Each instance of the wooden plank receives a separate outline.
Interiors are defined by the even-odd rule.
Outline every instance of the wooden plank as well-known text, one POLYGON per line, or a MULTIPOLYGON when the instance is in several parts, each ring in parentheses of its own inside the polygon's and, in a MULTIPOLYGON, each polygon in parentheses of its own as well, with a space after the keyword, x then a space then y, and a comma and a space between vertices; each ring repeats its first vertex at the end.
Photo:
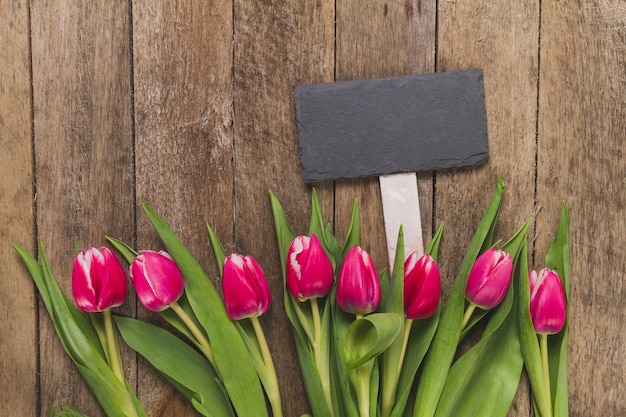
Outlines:
MULTIPOLYGON (((205 268, 215 284, 218 279, 214 258, 208 247, 207 222, 211 224, 228 245, 233 232, 232 125, 232 5, 230 1, 158 1, 135 1, 133 5, 133 42, 136 131, 137 204, 147 203, 164 218, 205 268)), ((196 416, 192 406, 142 359, 139 371, 139 396, 149 415, 196 416)), ((141 249, 161 249, 161 244, 142 210, 138 207, 137 246, 141 249)), ((168 327, 158 316, 141 307, 139 317, 168 327)))
POLYGON ((0 148, 4 150, 0 154, 0 204, 3 219, 0 223, 0 255, 4 261, 0 289, 0 333, 4 338, 0 345, 0 380, 5 381, 0 392, 0 415, 38 416, 37 403, 37 334, 36 305, 32 280, 8 243, 15 243, 28 250, 34 250, 32 138, 30 63, 28 5, 26 1, 14 1, 0 8, 0 21, 12 23, 0 25, 0 81, 0 148))
POLYGON ((580 4, 569 2, 543 2, 541 29, 541 61, 539 117, 537 202, 542 207, 537 220, 537 246, 535 265, 541 268, 548 243, 554 235, 563 201, 568 204, 570 213, 571 293, 570 301, 569 378, 570 415, 626 416, 626 364, 624 354, 626 317, 624 313, 626 258, 623 249, 626 244, 626 212, 624 136, 626 129, 626 64, 624 60, 626 49, 626 7, 619 1, 591 1, 580 4))
MULTIPOLYGON (((56 277, 66 294, 70 294, 70 277, 74 253, 73 238, 82 247, 104 245, 106 233, 130 241, 133 235, 132 167, 129 46, 129 22, 127 5, 119 2, 59 2, 36 1, 31 3, 35 159, 37 187, 37 237, 43 244, 56 277)), ((40 335, 41 395, 39 415, 47 415, 51 402, 60 407, 71 404, 92 416, 103 415, 72 364, 63 351, 45 310, 41 305, 40 335)), ((128 376, 134 385, 134 355, 125 349, 124 358, 128 376)), ((130 297, 125 307, 117 310, 124 314, 133 314, 134 297, 130 297)))
MULTIPOLYGON (((437 221, 444 221, 446 229, 441 249, 444 294, 448 293, 473 233, 495 188, 497 173, 502 175, 506 185, 496 235, 505 241, 534 213, 535 151, 538 55, 539 2, 532 0, 512 3, 505 1, 473 1, 439 2, 438 51, 438 71, 477 68, 483 68, 490 152, 489 163, 478 168, 438 173, 436 183, 437 221)), ((530 416, 527 383, 522 383, 509 415, 530 416)))
MULTIPOLYGON (((356 2, 341 2, 337 4, 337 29, 336 80, 363 79, 434 72, 436 1, 411 1, 399 3, 379 1, 366 3, 356 2)), ((377 177, 336 182, 336 227, 338 236, 341 242, 348 229, 354 198, 359 202, 361 213, 362 245, 372 256, 374 263, 379 271, 388 266, 380 191, 377 177)), ((420 173, 418 179, 422 226, 424 239, 427 245, 432 235, 432 173, 420 173)))
MULTIPOLYGON (((334 2, 241 2, 235 2, 235 105, 236 111, 235 138, 235 184, 236 202, 234 247, 238 251, 255 257, 266 272, 273 298, 271 307, 261 320, 276 365, 285 416, 302 415, 308 407, 300 375, 291 329, 284 310, 282 278, 276 239, 267 190, 272 188, 280 201, 296 233, 306 234, 309 221, 310 188, 303 186, 300 169, 295 119, 293 89, 298 84, 332 81, 333 72, 334 2)), ((329 185, 319 186, 324 207, 326 211, 333 200, 329 185)), ((332 212, 325 211, 329 217, 332 212)))

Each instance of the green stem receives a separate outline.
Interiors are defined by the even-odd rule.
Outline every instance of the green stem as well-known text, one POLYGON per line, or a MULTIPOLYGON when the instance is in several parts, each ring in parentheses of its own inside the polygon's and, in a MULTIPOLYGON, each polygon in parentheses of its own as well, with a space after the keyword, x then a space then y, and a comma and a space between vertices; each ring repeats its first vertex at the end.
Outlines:
POLYGON ((268 399, 271 405, 274 417, 281 417, 283 416, 279 389, 278 382, 273 362, 269 348, 261 326, 257 316, 251 316, 250 320, 253 326, 262 355, 267 373, 268 381, 264 384, 268 399))
POLYGON ((350 371, 350 378, 356 393, 359 411, 359 417, 370 417, 370 384, 371 374, 374 363, 374 358, 364 364, 350 371))
POLYGON ((310 301, 314 327, 314 337, 313 346, 314 358, 327 405, 331 417, 334 417, 334 412, 330 382, 330 378, 328 364, 323 355, 322 337, 322 333, 320 313, 317 298, 311 298, 310 301))
POLYGON ((540 341, 540 345, 542 364, 543 375, 545 388, 545 394, 547 398, 547 403, 549 406, 549 415, 541 417, 552 417, 552 410, 551 389, 550 385, 549 362, 548 353, 547 334, 539 334, 540 341))
POLYGON ((109 365, 118 379, 123 383, 125 380, 118 347, 117 345, 113 328, 111 313, 110 309, 105 309, 103 312, 104 323, 109 361, 110 361, 109 365))
POLYGON ((470 303, 467 308, 464 315, 462 324, 461 331, 463 331, 468 323, 473 313, 477 306, 475 304, 471 303, 470 303))
POLYGON ((170 306, 172 310, 178 315, 187 327, 191 332, 200 346, 200 348, 205 356, 209 361, 215 370, 218 371, 215 361, 213 353, 209 341, 205 335, 191 318, 177 302, 175 302, 170 306))
POLYGON ((391 413, 395 404, 396 391, 405 356, 413 320, 407 318, 405 321, 403 338, 395 375, 397 376, 394 379, 389 381, 389 386, 383 388, 382 410, 381 415, 384 417, 388 417, 391 413))

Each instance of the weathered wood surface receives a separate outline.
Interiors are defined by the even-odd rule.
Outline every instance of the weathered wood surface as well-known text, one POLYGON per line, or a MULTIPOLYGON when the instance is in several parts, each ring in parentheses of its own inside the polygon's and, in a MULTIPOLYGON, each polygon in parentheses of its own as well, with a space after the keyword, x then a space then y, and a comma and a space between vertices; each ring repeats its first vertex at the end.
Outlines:
MULTIPOLYGON (((10 246, 11 241, 33 251, 42 241, 62 289, 69 291, 74 237, 80 246, 102 245, 108 233, 143 248, 158 248, 158 240, 142 213, 140 203, 147 202, 172 225, 216 282, 217 272, 204 227, 210 222, 227 249, 255 255, 268 274, 274 305, 262 320, 278 369, 287 417, 308 411, 288 323, 282 309, 281 277, 267 190, 275 191, 297 232, 306 231, 311 190, 300 181, 292 87, 299 84, 483 67, 491 157, 485 166, 419 176, 424 235, 428 242, 434 224, 447 223, 440 257, 447 291, 499 172, 507 184, 497 234, 505 239, 529 217, 534 219, 530 234, 533 266, 540 267, 557 222, 561 202, 568 202, 571 218, 571 324, 569 350, 570 415, 626 416, 626 345, 623 277, 626 273, 626 166, 623 153, 626 131, 626 6, 619 0, 541 2, 537 1, 317 1, 257 2, 235 1, 79 1, 9 0, 0 5, 0 208, 0 254, 4 260, 0 273, 0 381, 0 415, 45 416, 51 402, 60 407, 71 403, 93 416, 103 415, 65 355, 31 281, 10 246)), ((354 197, 361 206, 363 241, 379 270, 387 266, 377 179, 317 184, 325 215, 340 239, 345 235, 354 197)), ((195 411, 144 362, 126 348, 123 355, 127 374, 150 415, 193 416, 195 411)), ((509 416, 531 416, 529 392, 524 381, 509 416)), ((120 313, 157 321, 130 297, 120 313)))

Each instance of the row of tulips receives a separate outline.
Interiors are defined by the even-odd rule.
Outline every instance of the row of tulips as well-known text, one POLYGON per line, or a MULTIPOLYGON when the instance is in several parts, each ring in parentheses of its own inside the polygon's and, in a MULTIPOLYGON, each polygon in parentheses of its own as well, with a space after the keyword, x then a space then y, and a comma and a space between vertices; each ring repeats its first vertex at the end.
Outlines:
MULTIPOLYGON (((311 222, 308 234, 295 236, 275 195, 270 195, 283 268, 285 309, 291 322, 311 410, 314 416, 504 416, 511 404, 524 363, 532 386, 538 416, 567 415, 566 353, 567 283, 555 269, 567 275, 567 213, 564 209, 557 236, 546 259, 552 268, 527 271, 525 232, 528 222, 499 249, 491 241, 504 184, 500 181, 470 247, 445 307, 442 303, 440 270, 436 260, 443 227, 439 228, 426 254, 410 253, 405 257, 400 229, 396 261, 392 272, 378 273, 369 254, 360 245, 360 229, 356 202, 350 231, 342 248, 323 221, 316 195, 313 191, 311 222), (465 335, 483 318, 488 319, 479 342, 458 359, 454 358, 465 335), (559 335, 549 346, 548 335, 559 335)), ((223 304, 214 298, 217 294, 199 266, 165 223, 146 206, 146 211, 169 252, 138 251, 115 239, 107 238, 130 264, 128 275, 140 301, 149 310, 159 313, 192 343, 188 343, 168 331, 137 320, 111 315, 110 309, 122 305, 127 295, 127 275, 117 257, 108 247, 90 248, 76 254, 72 275, 72 293, 75 304, 92 318, 89 327, 56 285, 43 254, 39 262, 16 246, 39 288, 61 340, 108 416, 141 416, 146 415, 124 377, 114 325, 119 329, 126 343, 152 363, 205 416, 264 416, 266 398, 274 416, 283 416, 277 377, 259 319, 270 307, 271 296, 265 274, 255 258, 235 253, 227 255, 211 227, 208 231, 221 276, 223 304), (107 371, 94 370, 104 361, 107 371), (223 311, 231 321, 218 320, 223 311)), ((68 408, 58 415, 79 412, 68 408)))

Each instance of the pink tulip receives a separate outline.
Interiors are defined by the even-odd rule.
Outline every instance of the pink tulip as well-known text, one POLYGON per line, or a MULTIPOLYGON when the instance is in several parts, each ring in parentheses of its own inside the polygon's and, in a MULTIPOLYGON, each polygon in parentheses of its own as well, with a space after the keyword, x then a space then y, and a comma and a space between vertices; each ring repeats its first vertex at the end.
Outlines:
POLYGON ((225 302, 228 315, 234 320, 239 320, 253 316, 257 317, 265 313, 269 307, 271 300, 271 296, 265 275, 260 266, 254 258, 234 253, 226 257, 224 262, 222 282, 223 295, 225 302))
POLYGON ((531 295, 530 300, 530 313, 532 322, 536 332, 540 334, 555 334, 561 331, 565 323, 566 317, 566 297, 562 282, 556 272, 548 268, 543 268, 538 273, 534 270, 530 270, 529 277, 530 291, 531 295))
POLYGON ((327 295, 333 283, 333 269, 330 260, 324 251, 317 237, 313 234, 310 238, 306 236, 299 236, 294 239, 291 244, 288 253, 286 268, 286 276, 288 289, 292 295, 300 301, 304 301, 311 298, 322 297, 327 295))
POLYGON ((420 256, 414 251, 406 260, 404 266, 404 307, 407 318, 414 320, 427 318, 433 315, 437 308, 440 298, 440 272, 437 264, 430 255, 427 254, 420 256))
POLYGON ((140 300, 145 307, 152 311, 159 312, 164 310, 177 301, 184 291, 184 282, 182 274, 175 263, 167 253, 147 250, 139 252, 130 267, 130 277, 140 300))
POLYGON ((511 256, 503 250, 497 250, 490 248, 477 258, 469 274, 466 290, 467 299, 472 303, 484 310, 488 310, 493 308, 501 302, 507 293, 512 277, 513 262, 511 256))
POLYGON ((114 254, 107 247, 96 248, 92 247, 84 251, 80 251, 75 258, 72 275, 72 293, 78 307, 87 312, 99 312, 122 304, 126 297, 128 284, 125 272, 121 264, 114 254))
POLYGON ((344 311, 355 314, 367 314, 377 309, 381 296, 379 279, 375 268, 369 254, 359 246, 354 246, 347 254, 342 264, 338 279, 337 294, 337 302, 344 311))

